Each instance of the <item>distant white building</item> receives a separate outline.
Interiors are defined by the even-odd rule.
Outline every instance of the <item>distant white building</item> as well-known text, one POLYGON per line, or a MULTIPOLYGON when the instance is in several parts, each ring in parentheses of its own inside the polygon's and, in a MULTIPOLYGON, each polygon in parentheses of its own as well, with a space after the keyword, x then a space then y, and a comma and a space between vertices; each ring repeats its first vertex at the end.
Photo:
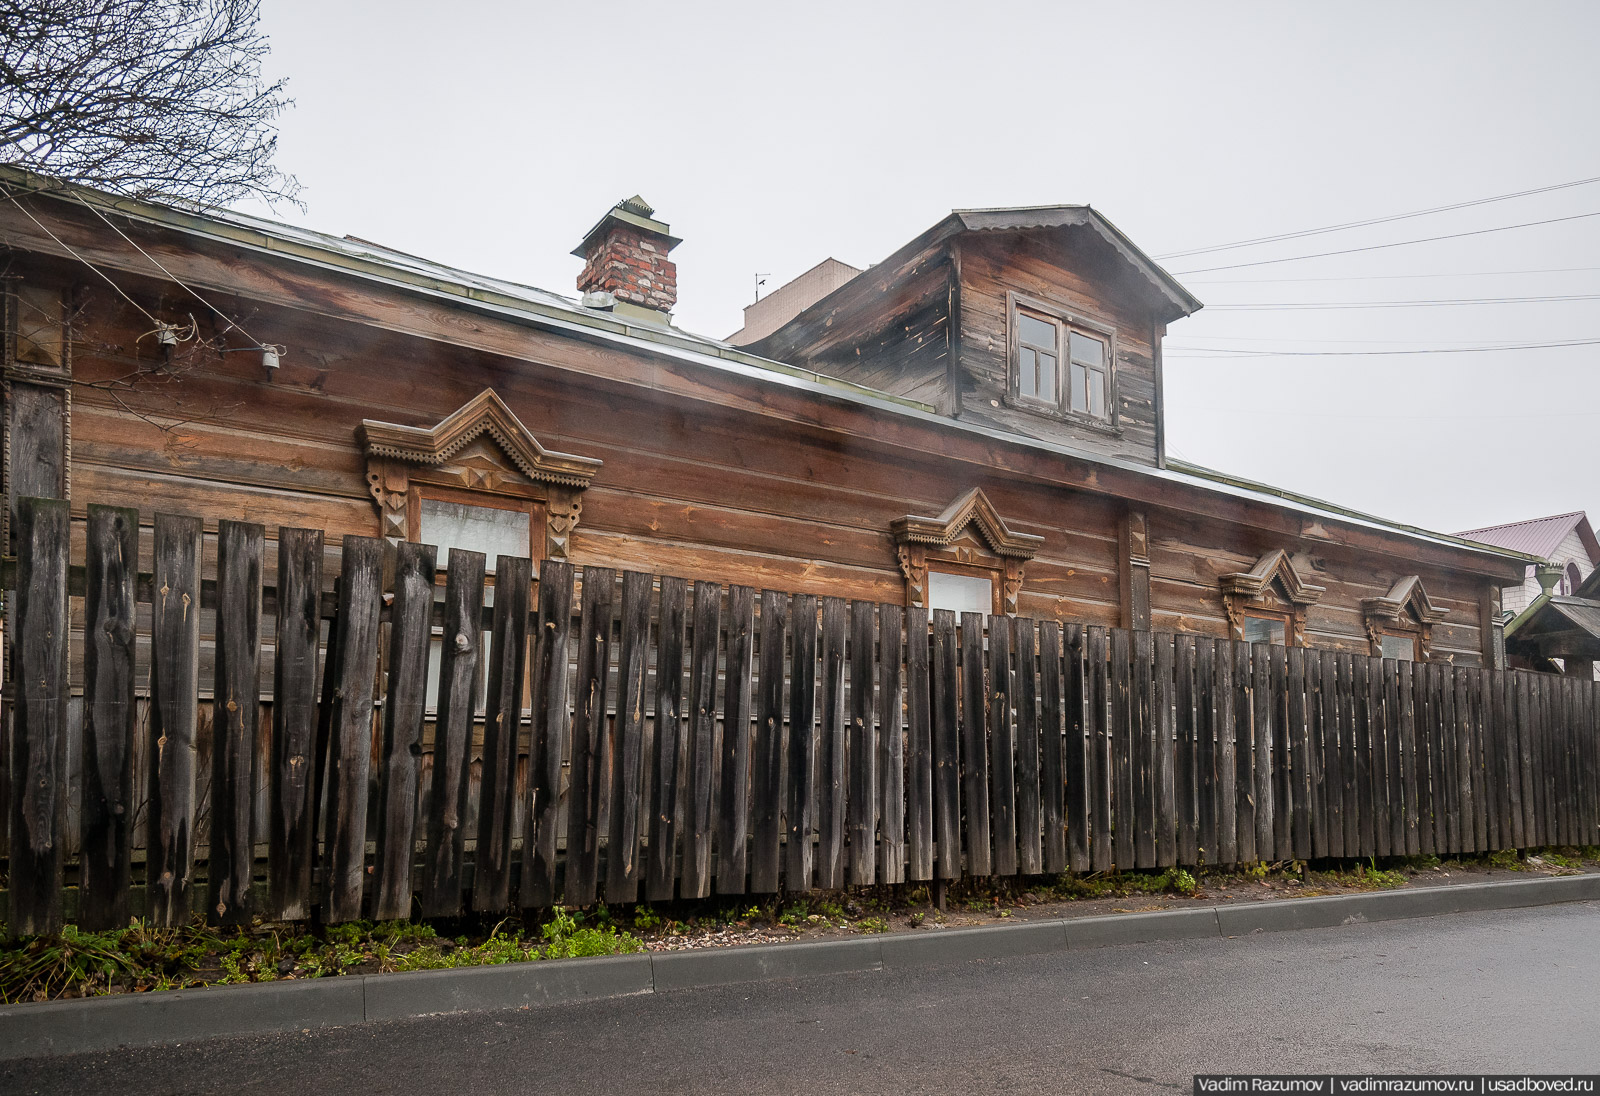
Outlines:
MULTIPOLYGON (((1600 563, 1600 543, 1585 513, 1580 511, 1465 531, 1457 535, 1470 540, 1540 556, 1561 570, 1552 592, 1564 596, 1573 595, 1600 563)), ((1529 564, 1522 585, 1502 589, 1502 611, 1514 617, 1521 613, 1541 592, 1535 566, 1529 564)))

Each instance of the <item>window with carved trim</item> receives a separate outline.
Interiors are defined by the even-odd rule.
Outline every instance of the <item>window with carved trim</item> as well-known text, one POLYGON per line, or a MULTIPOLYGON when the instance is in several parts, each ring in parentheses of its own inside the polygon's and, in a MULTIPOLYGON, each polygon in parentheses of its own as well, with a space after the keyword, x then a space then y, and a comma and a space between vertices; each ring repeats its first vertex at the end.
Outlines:
POLYGON ((1242 639, 1250 644, 1263 643, 1278 645, 1287 645, 1287 640, 1292 634, 1292 619, 1290 613, 1276 613, 1257 611, 1245 611, 1243 618, 1243 630, 1242 639))
POLYGON ((996 581, 1001 577, 994 569, 973 567, 962 568, 950 563, 930 562, 927 577, 927 605, 930 611, 944 609, 959 613, 972 612, 993 615, 1001 611, 996 602, 1000 583, 996 581))
POLYGON ((1006 524, 982 490, 974 487, 953 501, 942 513, 930 516, 908 515, 890 524, 898 559, 907 583, 907 605, 998 615, 1016 614, 1026 561, 1033 557, 1043 538, 1015 531, 1006 524))
POLYGON ((1011 294, 1009 314, 1010 394, 1018 406, 1106 426, 1115 424, 1114 328, 1042 302, 1011 294))

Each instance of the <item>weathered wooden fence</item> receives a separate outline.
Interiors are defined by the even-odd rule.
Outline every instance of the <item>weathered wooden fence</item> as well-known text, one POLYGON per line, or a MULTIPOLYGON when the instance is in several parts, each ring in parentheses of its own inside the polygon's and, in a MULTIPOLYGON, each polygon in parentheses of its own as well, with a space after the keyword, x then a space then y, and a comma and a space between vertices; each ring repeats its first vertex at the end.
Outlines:
POLYGON ((70 566, 67 505, 32 499, 22 504, 10 590, 9 922, 14 932, 42 931, 62 921, 64 884, 76 881, 77 920, 92 926, 125 920, 136 883, 153 920, 308 917, 316 905, 328 921, 707 896, 956 878, 1294 859, 1459 853, 1597 841, 1597 698, 1595 682, 1224 640, 908 608, 597 568, 499 557, 486 609, 486 559, 453 550, 440 587, 433 547, 348 536, 334 555, 316 530, 278 531, 275 584, 263 580, 268 544, 260 525, 220 522, 213 579, 204 579, 201 521, 157 514, 149 573, 140 573, 137 512, 90 506, 83 566, 70 566), (339 570, 325 593, 325 554, 339 570))

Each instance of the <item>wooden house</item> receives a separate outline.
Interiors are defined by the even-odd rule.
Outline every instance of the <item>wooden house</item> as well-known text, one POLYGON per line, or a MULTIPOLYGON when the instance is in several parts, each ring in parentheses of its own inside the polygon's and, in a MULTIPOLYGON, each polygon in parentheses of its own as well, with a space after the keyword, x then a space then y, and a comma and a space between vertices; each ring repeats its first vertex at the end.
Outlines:
POLYGON ((1499 588, 1520 581, 1527 556, 1386 520, 1169 458, 1163 438, 1162 338, 1200 303, 1093 208, 1076 206, 954 212, 878 265, 793 298, 806 304, 747 347, 693 335, 670 323, 678 291, 670 227, 637 197, 610 208, 575 250, 585 263, 575 298, 468 273, 356 239, 324 235, 242 215, 163 206, 55 184, 6 170, 0 221, 6 280, 4 470, 8 499, 38 495, 70 498, 75 521, 95 501, 202 516, 208 536, 227 518, 327 531, 415 539, 453 546, 813 593, 1481 665, 1501 661, 1499 588))

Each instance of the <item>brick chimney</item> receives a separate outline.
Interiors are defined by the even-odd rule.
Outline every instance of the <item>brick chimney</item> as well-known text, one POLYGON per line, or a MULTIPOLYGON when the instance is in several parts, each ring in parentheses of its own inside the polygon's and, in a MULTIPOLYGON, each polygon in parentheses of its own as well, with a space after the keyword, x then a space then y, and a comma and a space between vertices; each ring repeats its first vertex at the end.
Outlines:
POLYGON ((669 234, 670 225, 653 218, 654 209, 638 195, 617 203, 586 235, 573 254, 586 260, 577 284, 587 306, 609 309, 619 314, 651 322, 667 323, 677 300, 676 267, 667 254, 681 241, 669 234))

